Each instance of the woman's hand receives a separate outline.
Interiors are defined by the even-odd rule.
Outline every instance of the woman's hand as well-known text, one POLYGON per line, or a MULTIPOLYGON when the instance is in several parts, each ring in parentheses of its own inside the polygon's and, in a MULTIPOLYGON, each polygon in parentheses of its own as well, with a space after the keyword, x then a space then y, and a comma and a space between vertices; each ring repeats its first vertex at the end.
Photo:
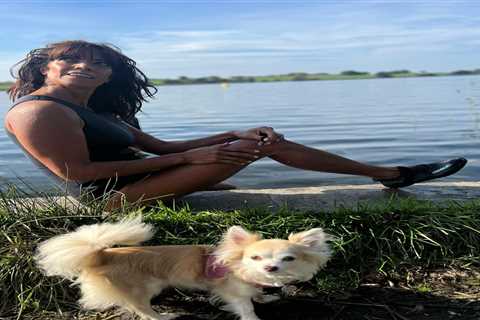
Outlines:
POLYGON ((249 148, 244 148, 233 150, 228 149, 229 143, 220 144, 211 146, 192 149, 183 153, 186 164, 212 164, 217 163, 239 165, 246 165, 258 159, 260 151, 249 148))
POLYGON ((258 127, 254 128, 244 131, 234 131, 234 134, 237 138, 242 139, 253 140, 258 141, 258 145, 260 146, 265 144, 266 145, 283 140, 284 136, 279 133, 274 131, 273 127, 258 127))

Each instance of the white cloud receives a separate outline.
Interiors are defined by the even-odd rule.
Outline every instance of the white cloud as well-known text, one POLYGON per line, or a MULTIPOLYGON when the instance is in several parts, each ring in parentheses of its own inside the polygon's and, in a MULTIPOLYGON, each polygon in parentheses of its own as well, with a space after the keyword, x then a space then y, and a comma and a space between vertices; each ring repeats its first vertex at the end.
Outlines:
MULTIPOLYGON (((401 6, 402 10, 408 8, 408 14, 394 11, 399 6, 391 5, 391 1, 366 1, 362 2, 332 2, 303 4, 295 7, 270 6, 271 10, 262 10, 246 12, 230 12, 231 23, 219 25, 218 29, 191 27, 187 30, 175 29, 176 25, 172 25, 167 29, 158 29, 125 33, 110 32, 108 38, 100 40, 115 44, 136 61, 150 75, 156 77, 193 76, 215 74, 257 74, 269 69, 272 73, 282 70, 300 68, 306 71, 340 71, 350 67, 354 62, 361 66, 376 66, 371 62, 376 59, 383 68, 382 58, 388 58, 393 65, 398 61, 396 68, 408 68, 404 58, 406 54, 418 65, 428 65, 431 52, 441 55, 451 52, 465 52, 479 45, 480 31, 478 18, 469 13, 456 10, 457 2, 447 1, 447 4, 414 6, 413 1, 401 6)), ((57 29, 46 37, 44 32, 24 36, 39 39, 62 39, 68 30, 57 29)), ((42 17, 29 14, 20 15, 20 20, 44 22, 42 17)), ((72 17, 60 17, 51 20, 52 25, 63 24, 72 17)), ((16 59, 6 57, 7 62, 0 62, 0 71, 9 70, 5 66, 16 59)))
POLYGON ((429 28, 413 28, 408 25, 387 24, 373 21, 367 24, 356 25, 350 22, 340 21, 334 26, 326 26, 320 25, 314 30, 304 30, 273 33, 252 32, 244 30, 166 31, 157 31, 141 34, 117 35, 115 41, 130 55, 148 68, 153 68, 153 64, 164 65, 169 64, 168 68, 173 70, 172 64, 177 64, 180 70, 186 65, 198 64, 211 67, 215 65, 239 63, 246 64, 250 58, 262 59, 266 61, 270 58, 286 58, 297 59, 302 57, 318 55, 327 60, 329 54, 354 50, 368 50, 372 54, 403 54, 407 52, 417 53, 423 51, 447 51, 468 43, 473 44, 480 36, 480 30, 461 25, 444 27, 440 26, 429 28))

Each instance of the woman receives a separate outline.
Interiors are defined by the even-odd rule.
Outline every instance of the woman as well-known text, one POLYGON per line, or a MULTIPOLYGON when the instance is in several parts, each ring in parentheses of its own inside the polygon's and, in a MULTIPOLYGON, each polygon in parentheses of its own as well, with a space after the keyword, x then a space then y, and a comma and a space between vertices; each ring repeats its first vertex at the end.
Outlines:
POLYGON ((261 127, 243 131, 231 131, 196 140, 171 142, 158 139, 140 130, 135 124, 135 114, 141 109, 142 103, 155 94, 156 89, 136 66, 134 61, 112 46, 81 41, 64 41, 31 51, 26 58, 18 63, 19 68, 16 83, 8 90, 14 104, 6 116, 5 125, 7 132, 24 150, 39 167, 59 182, 65 184, 69 192, 78 196, 82 188, 92 191, 97 197, 107 192, 108 202, 107 209, 119 208, 123 200, 130 202, 147 202, 156 199, 169 199, 191 193, 214 185, 230 177, 254 161, 268 157, 286 165, 300 169, 367 176, 391 188, 405 187, 414 183, 448 175, 460 170, 467 161, 462 158, 433 164, 410 167, 381 167, 364 164, 289 141, 270 127, 261 127), (155 155, 147 158, 140 156, 136 149, 155 155))

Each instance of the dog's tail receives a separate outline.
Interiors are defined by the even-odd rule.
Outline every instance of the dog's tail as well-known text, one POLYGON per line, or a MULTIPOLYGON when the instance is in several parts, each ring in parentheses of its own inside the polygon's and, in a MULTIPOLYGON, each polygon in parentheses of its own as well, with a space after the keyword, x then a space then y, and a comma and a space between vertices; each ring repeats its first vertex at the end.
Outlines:
POLYGON ((77 229, 73 232, 57 236, 43 242, 38 247, 35 259, 40 267, 48 275, 54 275, 61 276, 68 279, 72 279, 79 275, 82 269, 98 264, 97 253, 106 248, 116 245, 136 245, 148 240, 153 236, 153 227, 142 222, 140 216, 133 219, 125 219, 117 223, 106 223, 82 226, 77 229))

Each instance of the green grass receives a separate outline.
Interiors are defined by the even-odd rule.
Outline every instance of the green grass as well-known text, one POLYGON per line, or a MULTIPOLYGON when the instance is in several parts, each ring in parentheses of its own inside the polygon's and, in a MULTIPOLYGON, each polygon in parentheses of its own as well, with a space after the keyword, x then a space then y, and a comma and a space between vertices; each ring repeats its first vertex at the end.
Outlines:
MULTIPOLYGON (((118 212, 106 218, 102 216, 102 201, 92 203, 90 208, 75 206, 71 208, 57 204, 52 200, 42 207, 21 199, 18 190, 11 189, 0 194, 0 282, 1 286, 0 315, 33 318, 42 314, 56 312, 73 312, 77 310, 78 290, 67 281, 43 276, 35 266, 32 256, 38 243, 55 235, 71 231, 81 225, 118 220, 128 214, 143 214, 146 221, 156 226, 156 235, 148 244, 194 244, 201 243, 214 244, 229 226, 240 225, 250 230, 262 233, 265 238, 276 237, 284 238, 290 233, 314 227, 322 227, 337 238, 332 244, 335 254, 325 270, 320 272, 310 283, 318 293, 331 293, 356 288, 368 274, 391 280, 405 277, 410 268, 439 268, 455 265, 471 266, 480 263, 480 201, 464 203, 449 202, 441 205, 411 200, 395 200, 351 209, 339 208, 333 212, 298 212, 286 208, 274 213, 265 208, 249 209, 228 212, 212 211, 194 212, 187 207, 171 209, 161 205, 148 209, 139 207, 124 207, 118 212)), ((424 284, 413 284, 421 291, 429 287, 424 284)))
POLYGON ((0 91, 7 91, 5 90, 9 89, 12 84, 11 82, 0 82, 0 91))

